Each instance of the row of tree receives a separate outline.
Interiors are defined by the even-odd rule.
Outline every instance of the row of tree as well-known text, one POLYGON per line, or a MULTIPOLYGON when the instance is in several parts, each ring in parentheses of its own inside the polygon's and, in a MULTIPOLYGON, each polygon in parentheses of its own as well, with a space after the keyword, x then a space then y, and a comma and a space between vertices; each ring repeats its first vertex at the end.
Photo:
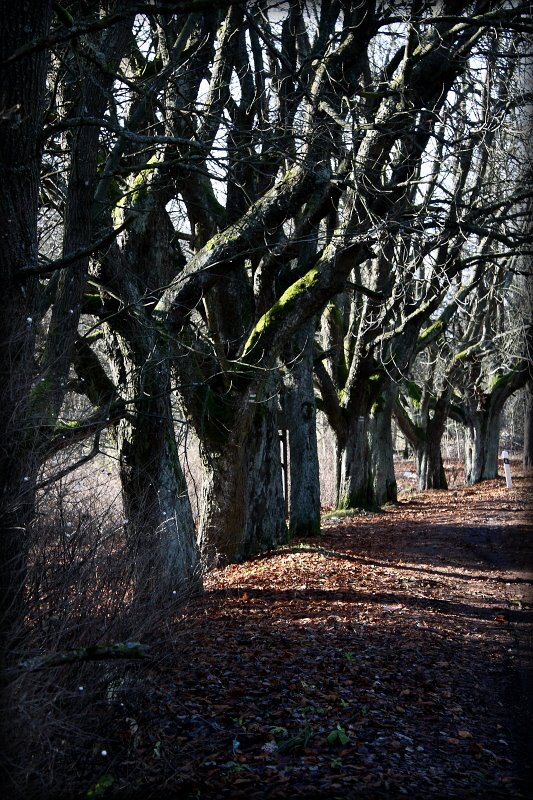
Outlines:
POLYGON ((530 166, 527 134, 529 17, 527 3, 486 0, 400 3, 295 0, 242 2, 83 0, 2 5, 0 125, 0 263, 5 294, 2 334, 0 429, 0 574, 2 613, 7 622, 21 612, 28 534, 44 465, 51 455, 87 439, 93 456, 105 431, 114 435, 137 598, 201 582, 201 563, 234 560, 287 539, 278 430, 288 428, 291 457, 289 528, 295 533, 317 532, 321 520, 315 410, 322 408, 334 433, 338 507, 380 504, 395 497, 391 432, 392 413, 415 450, 421 487, 443 486, 440 439, 448 415, 464 423, 468 432, 467 480, 490 478, 496 467, 499 415, 507 398, 528 381, 531 295, 530 166), (194 428, 200 446, 203 480, 197 531, 178 454, 175 429, 178 418, 194 428), (83 396, 86 412, 80 417, 70 413, 72 395, 83 396))

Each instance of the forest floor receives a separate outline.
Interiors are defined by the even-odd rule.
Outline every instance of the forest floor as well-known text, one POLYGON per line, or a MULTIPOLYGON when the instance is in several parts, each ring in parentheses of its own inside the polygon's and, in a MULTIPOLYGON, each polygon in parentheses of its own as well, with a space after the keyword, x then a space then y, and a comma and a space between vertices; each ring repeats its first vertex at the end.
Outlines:
POLYGON ((104 796, 120 798, 245 798, 252 800, 283 798, 527 798, 532 761, 532 663, 533 577, 532 479, 521 475, 509 491, 502 479, 446 492, 415 492, 405 478, 401 502, 378 513, 325 516, 320 537, 297 541, 244 563, 211 572, 205 581, 206 595, 186 609, 174 628, 172 648, 148 665, 138 666, 139 696, 133 687, 101 743, 108 753, 106 767, 114 782, 104 796))

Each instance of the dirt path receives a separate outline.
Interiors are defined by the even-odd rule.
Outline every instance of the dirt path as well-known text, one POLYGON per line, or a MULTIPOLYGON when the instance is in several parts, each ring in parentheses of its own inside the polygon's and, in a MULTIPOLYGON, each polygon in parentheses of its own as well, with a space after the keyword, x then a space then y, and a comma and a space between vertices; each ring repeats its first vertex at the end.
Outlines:
POLYGON ((519 479, 510 493, 499 480, 457 492, 412 493, 405 501, 381 513, 327 520, 319 537, 210 574, 205 598, 178 621, 173 651, 166 650, 149 675, 142 673, 142 692, 130 691, 105 748, 115 755, 113 797, 126 797, 235 798, 344 798, 528 798, 527 764, 531 762, 531 623, 533 618, 532 573, 531 485, 519 479))
POLYGON ((513 729, 518 767, 524 786, 533 792, 533 594, 531 572, 527 566, 532 564, 531 544, 532 532, 531 526, 524 525, 514 528, 512 537, 514 541, 502 545, 502 528, 474 529, 473 537, 469 538, 468 545, 485 563, 490 564, 497 575, 505 580, 502 592, 502 615, 508 622, 512 643, 509 649, 514 662, 511 666, 509 678, 509 705, 514 723, 513 729), (508 550, 514 542, 514 548, 508 550))
MULTIPOLYGON (((459 491, 457 497, 445 511, 444 536, 433 535, 429 542, 415 547, 421 555, 428 550, 438 557, 438 550, 446 548, 448 560, 462 566, 477 565, 480 579, 472 584, 470 592, 487 601, 477 605, 478 614, 497 624, 498 629, 492 632, 494 639, 508 645, 508 667, 497 690, 507 708, 513 739, 514 759, 520 778, 521 789, 526 796, 533 794, 533 542, 531 482, 515 480, 516 489, 509 491, 496 480, 478 488, 459 491), (457 513, 462 518, 460 526, 455 524, 457 513), (478 592, 482 586, 486 591, 478 592)), ((432 506, 435 498, 429 495, 422 498, 432 506)), ((486 688, 490 692, 490 682, 486 688)))

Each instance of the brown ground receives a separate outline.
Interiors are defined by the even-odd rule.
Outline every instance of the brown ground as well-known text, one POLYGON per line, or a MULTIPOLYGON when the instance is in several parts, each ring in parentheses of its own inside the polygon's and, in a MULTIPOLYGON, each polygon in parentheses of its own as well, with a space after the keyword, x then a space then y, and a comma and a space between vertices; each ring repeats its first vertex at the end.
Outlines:
MULTIPOLYGON (((450 492, 407 493, 401 503, 382 512, 325 520, 321 536, 209 574, 205 598, 190 608, 176 627, 174 650, 137 672, 143 695, 129 692, 101 746, 107 749, 105 768, 115 781, 105 797, 180 798, 332 798, 528 798, 527 767, 531 762, 531 622, 533 618, 532 574, 531 479, 519 477, 508 491, 502 479, 450 492)), ((105 766, 95 755, 94 776, 105 766)))

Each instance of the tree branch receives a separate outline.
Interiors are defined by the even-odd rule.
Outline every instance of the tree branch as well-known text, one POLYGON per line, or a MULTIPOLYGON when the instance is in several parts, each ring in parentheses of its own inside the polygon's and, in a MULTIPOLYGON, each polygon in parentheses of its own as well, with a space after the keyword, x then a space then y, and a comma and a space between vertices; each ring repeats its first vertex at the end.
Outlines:
POLYGON ((44 480, 37 483, 35 487, 35 491, 39 491, 60 480, 90 461, 100 453, 100 440, 101 430, 97 431, 97 432, 90 452, 73 463, 69 464, 68 466, 44 480))
POLYGON ((12 673, 16 670, 23 670, 36 671, 48 668, 83 662, 94 661, 124 659, 146 659, 149 654, 149 647, 139 642, 128 641, 120 643, 92 645, 82 648, 52 652, 26 659, 18 663, 15 667, 6 669, 5 672, 12 673))
POLYGON ((48 49, 55 45, 75 40, 87 34, 104 30, 133 15, 144 14, 144 15, 169 14, 175 15, 203 11, 210 11, 216 8, 224 8, 230 5, 235 0, 180 0, 174 2, 146 2, 130 3, 126 8, 93 21, 79 24, 75 22, 66 29, 62 28, 52 31, 49 35, 33 40, 20 47, 2 62, 0 66, 13 63, 33 53, 48 49))
POLYGON ((79 259, 92 254, 98 250, 112 243, 119 234, 126 229, 132 221, 134 217, 130 217, 99 240, 93 242, 87 247, 80 248, 72 253, 60 259, 36 266, 26 266, 20 267, 17 271, 17 276, 21 279, 38 275, 51 273, 71 265, 79 259))

